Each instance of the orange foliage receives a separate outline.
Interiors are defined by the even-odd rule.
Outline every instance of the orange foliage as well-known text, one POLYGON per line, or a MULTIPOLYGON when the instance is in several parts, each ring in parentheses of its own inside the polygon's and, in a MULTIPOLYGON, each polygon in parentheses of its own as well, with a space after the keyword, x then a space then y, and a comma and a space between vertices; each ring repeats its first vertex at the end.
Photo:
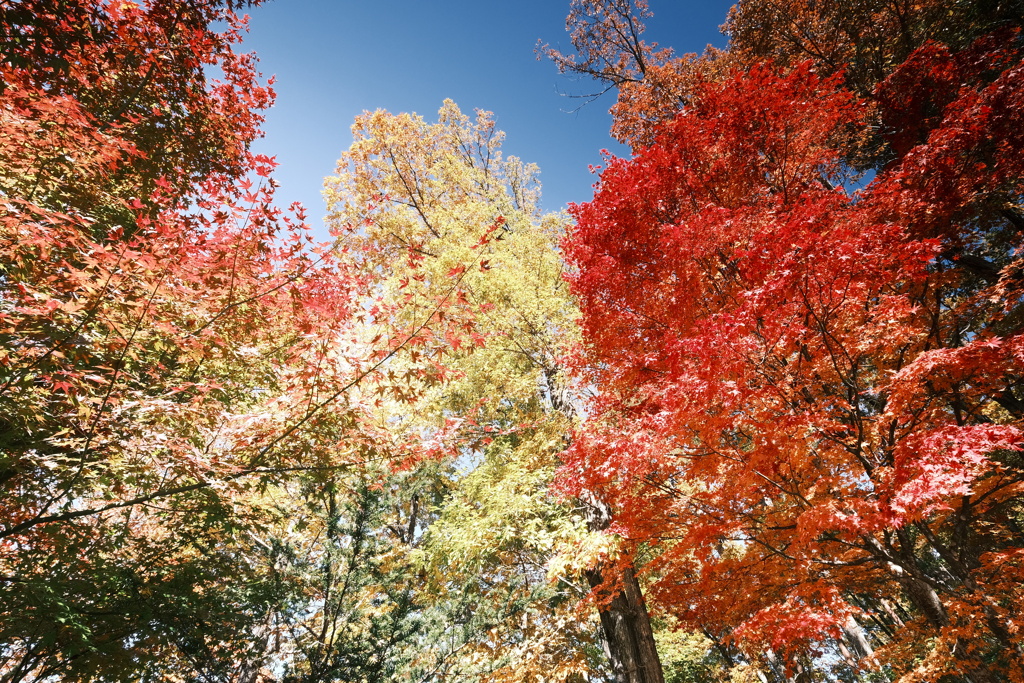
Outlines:
POLYGON ((850 617, 869 626, 883 664, 912 680, 936 680, 945 673, 967 674, 975 681, 1020 680, 1022 637, 1011 610, 1020 601, 1021 443, 1020 363, 1024 346, 1019 314, 1022 231, 1017 207, 1024 185, 1021 56, 1004 34, 956 52, 928 46, 912 54, 877 90, 897 157, 859 192, 841 186, 850 136, 866 123, 869 108, 843 85, 841 72, 826 78, 805 61, 784 72, 756 64, 719 82, 698 81, 685 110, 631 160, 610 159, 592 202, 572 208, 578 226, 565 242, 574 290, 581 300, 586 341, 579 362, 588 382, 602 389, 568 457, 561 484, 569 491, 600 490, 616 512, 613 528, 637 546, 654 545, 652 599, 687 625, 736 643, 752 661, 771 651, 784 653, 793 667, 848 636, 850 617))

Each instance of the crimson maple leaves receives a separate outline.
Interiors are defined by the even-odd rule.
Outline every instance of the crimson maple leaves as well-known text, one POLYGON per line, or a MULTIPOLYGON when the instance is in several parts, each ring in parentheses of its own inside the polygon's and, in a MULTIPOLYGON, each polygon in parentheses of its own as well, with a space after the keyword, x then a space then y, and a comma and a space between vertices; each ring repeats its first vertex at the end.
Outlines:
POLYGON ((919 49, 876 90, 890 159, 859 191, 847 159, 867 120, 867 105, 843 87, 842 76, 822 77, 807 62, 785 71, 764 63, 694 86, 688 107, 630 160, 609 159, 592 202, 572 208, 578 226, 564 244, 584 316, 586 378, 603 391, 569 455, 562 482, 569 491, 600 490, 610 497, 616 528, 634 546, 652 546, 651 593, 654 603, 758 665, 785 653, 791 668, 808 668, 815 652, 864 641, 862 623, 885 648, 878 654, 862 651, 861 667, 885 666, 908 680, 930 680, 954 672, 977 680, 1020 679, 1020 635, 1012 612, 1019 603, 1024 554, 1019 541, 1021 412, 1016 390, 1024 341, 1018 325, 1023 76, 1013 34, 982 39, 959 54, 933 44, 919 49))

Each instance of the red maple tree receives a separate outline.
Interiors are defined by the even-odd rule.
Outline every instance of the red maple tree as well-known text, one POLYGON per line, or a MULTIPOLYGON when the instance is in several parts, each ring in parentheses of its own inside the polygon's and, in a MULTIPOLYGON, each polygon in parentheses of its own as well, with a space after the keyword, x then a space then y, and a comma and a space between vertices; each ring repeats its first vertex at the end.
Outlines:
POLYGON ((919 49, 877 89, 891 158, 867 186, 854 191, 845 155, 864 124, 866 105, 842 85, 842 74, 824 78, 807 62, 783 72, 764 64, 694 88, 690 105, 632 160, 609 159, 592 202, 572 208, 578 224, 563 246, 575 270, 570 279, 583 307, 585 378, 603 391, 568 457, 562 481, 569 491, 600 490, 610 498, 616 529, 634 545, 658 549, 648 569, 655 603, 757 664, 785 654, 790 668, 810 667, 810 658, 830 646, 861 653, 863 666, 885 665, 910 680, 932 680, 954 671, 981 680, 1021 680, 1021 641, 1012 610, 1022 597, 1020 402, 1019 246, 1020 240, 1022 69, 1014 35, 985 38, 959 53, 932 44, 919 49))

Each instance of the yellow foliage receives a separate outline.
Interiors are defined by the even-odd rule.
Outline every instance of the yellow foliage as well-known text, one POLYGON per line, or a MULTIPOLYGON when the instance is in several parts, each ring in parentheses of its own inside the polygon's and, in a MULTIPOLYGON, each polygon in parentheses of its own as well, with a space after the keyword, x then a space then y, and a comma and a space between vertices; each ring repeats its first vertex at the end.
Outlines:
MULTIPOLYGON (((414 114, 364 113, 353 126, 355 142, 339 161, 337 173, 324 184, 332 233, 381 276, 380 290, 371 293, 392 308, 396 326, 426 319, 437 381, 419 383, 415 403, 380 402, 381 421, 393 431, 405 431, 410 445, 430 441, 463 469, 414 556, 431 592, 440 600, 467 600, 468 620, 481 626, 458 650, 462 669, 490 681, 561 680, 587 673, 595 648, 596 620, 581 617, 575 606, 587 589, 576 583, 580 561, 548 565, 561 550, 594 546, 581 517, 547 490, 571 426, 567 417, 552 406, 550 380, 559 373, 561 360, 578 338, 577 309, 563 279, 558 243, 568 219, 564 214, 540 215, 537 167, 501 153, 502 136, 487 111, 466 117, 450 99, 442 105, 435 124, 414 114)), ((396 376, 422 366, 424 355, 410 352, 392 361, 396 376)))

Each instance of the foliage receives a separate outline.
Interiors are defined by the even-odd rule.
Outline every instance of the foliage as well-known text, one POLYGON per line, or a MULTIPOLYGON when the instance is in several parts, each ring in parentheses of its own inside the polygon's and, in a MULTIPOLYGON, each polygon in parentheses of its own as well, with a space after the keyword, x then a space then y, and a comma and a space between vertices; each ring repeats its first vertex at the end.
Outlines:
POLYGON ((789 64, 810 60, 826 74, 843 73, 846 85, 865 98, 918 48, 929 42, 937 42, 958 50, 966 48, 977 38, 997 30, 1021 25, 1024 8, 1019 2, 990 2, 986 0, 958 0, 954 2, 909 2, 905 0, 868 0, 844 3, 805 1, 782 3, 748 0, 735 4, 724 27, 730 38, 730 49, 746 63, 761 61, 789 64))
POLYGON ((564 243, 583 311, 585 380, 603 389, 562 471, 562 487, 604 491, 616 513, 615 525, 632 543, 656 546, 654 600, 683 624, 738 646, 740 659, 765 670, 781 655, 789 672, 812 672, 815 657, 842 644, 856 668, 880 665, 909 682, 956 674, 975 680, 1020 680, 1019 639, 1010 609, 1019 602, 1020 411, 1016 411, 1017 295, 1020 177, 1020 62, 1014 35, 981 39, 961 52, 928 45, 915 52, 875 90, 885 107, 893 160, 860 192, 841 187, 850 133, 867 122, 870 110, 845 87, 840 73, 826 78, 805 62, 784 71, 764 64, 697 84, 687 108, 631 160, 609 159, 593 202, 572 209, 578 225, 564 243))
POLYGON ((538 46, 538 51, 556 64, 561 72, 596 80, 601 88, 595 93, 578 96, 591 101, 614 89, 618 100, 612 107, 612 136, 621 142, 639 147, 653 142, 656 129, 688 102, 695 82, 715 73, 724 73, 733 61, 732 53, 708 48, 703 55, 690 54, 676 56, 672 49, 643 41, 644 21, 653 17, 646 0, 571 0, 566 23, 575 53, 564 53, 547 45, 538 46))
POLYGON ((383 299, 401 301, 400 316, 447 295, 455 304, 428 331, 437 341, 416 350, 438 364, 412 412, 403 404, 385 403, 380 406, 390 430, 407 434, 417 449, 436 447, 463 471, 453 476, 450 493, 436 510, 420 553, 436 622, 425 642, 417 670, 433 676, 464 676, 493 680, 574 677, 595 667, 593 626, 573 609, 583 590, 575 583, 577 576, 548 577, 547 564, 561 546, 569 546, 585 533, 581 518, 545 491, 569 426, 565 416, 553 410, 546 382, 558 374, 560 358, 575 335, 574 310, 561 277, 562 263, 554 247, 562 229, 562 217, 538 215, 536 169, 500 152, 501 134, 485 111, 470 119, 448 100, 433 125, 414 115, 371 112, 355 121, 356 142, 340 161, 338 175, 326 183, 332 223, 351 232, 349 239, 375 245, 363 252, 381 255, 372 265, 385 274, 383 299))
POLYGON ((121 228, 131 233, 136 219, 131 207, 124 205, 136 198, 144 203, 157 190, 174 198, 199 194, 202 183, 212 174, 235 177, 245 174, 251 162, 245 153, 249 143, 259 135, 260 112, 272 103, 274 91, 258 82, 254 56, 234 52, 246 23, 232 11, 257 2, 153 0, 143 3, 96 0, 6 0, 0 4, 0 16, 5 117, 6 128, 22 117, 30 121, 52 121, 52 125, 32 130, 31 137, 45 146, 38 150, 7 150, 4 192, 64 212, 74 209, 93 218, 93 230, 121 228), (87 182, 103 169, 103 183, 87 182), (99 153, 107 158, 81 164, 99 153), (220 33, 210 27, 219 22, 225 27, 220 33), (217 74, 217 80, 207 80, 208 73, 217 74))
POLYGON ((623 630, 657 642, 667 681, 1024 681, 1017 606, 1024 597, 1022 458, 1024 82, 1020 2, 861 0, 852 3, 742 0, 728 16, 729 50, 682 56, 643 40, 645 0, 571 0, 569 22, 575 54, 543 48, 563 71, 592 77, 617 93, 612 134, 634 146, 634 159, 608 159, 593 200, 564 215, 541 215, 536 168, 501 152, 503 137, 486 111, 468 117, 447 100, 432 124, 413 114, 365 113, 326 190, 333 244, 314 244, 300 207, 274 207, 273 160, 248 151, 274 93, 238 46, 245 24, 239 0, 0 0, 0 680, 388 681, 662 680, 658 655, 624 654, 623 630), (641 586, 656 617, 652 636, 641 586))
POLYGON ((272 570, 261 534, 280 520, 261 498, 268 489, 311 472, 354 469, 379 453, 379 433, 363 422, 356 386, 381 380, 376 370, 409 341, 408 335, 372 346, 359 336, 369 315, 353 302, 372 279, 339 251, 311 245, 300 207, 291 216, 273 206, 272 160, 248 152, 273 93, 258 82, 253 58, 232 52, 244 22, 231 12, 235 3, 79 1, 2 3, 3 68, 0 203, 0 479, 4 525, 0 533, 0 669, 5 680, 43 679, 84 680, 156 676, 173 670, 213 679, 252 679, 266 655, 268 614, 291 595, 272 570), (221 81, 206 81, 210 69, 221 72, 221 81), (212 22, 225 22, 225 33, 211 30, 212 22))
POLYGON ((411 553, 420 521, 417 516, 418 501, 430 494, 430 480, 422 481, 407 475, 393 475, 385 464, 359 473, 331 474, 314 483, 305 481, 299 490, 283 489, 274 496, 276 505, 290 513, 280 531, 271 538, 275 569, 281 582, 293 587, 288 605, 273 616, 274 659, 283 670, 280 681, 311 683, 318 681, 353 680, 390 681, 412 656, 407 649, 422 631, 420 586, 409 578, 416 575, 411 553), (301 508, 295 509, 295 501, 301 501, 301 508))
MULTIPOLYGON (((617 101, 611 108, 613 137, 638 149, 654 143, 659 127, 691 102, 703 82, 724 80, 732 70, 771 62, 790 67, 808 60, 824 75, 843 74, 846 85, 873 106, 875 88, 916 50, 931 41, 961 50, 983 35, 1020 28, 1024 10, 1019 0, 1000 1, 972 0, 913 2, 906 0, 859 0, 852 2, 805 0, 782 3, 771 0, 739 0, 730 12, 721 30, 731 39, 725 51, 709 47, 701 54, 676 55, 670 48, 644 41, 645 22, 653 17, 646 0, 571 0, 567 24, 575 53, 564 53, 544 45, 540 50, 564 72, 596 80, 602 87, 589 100, 614 89, 617 101)), ((885 163, 889 158, 875 134, 883 130, 877 111, 860 144, 847 149, 845 155, 862 167, 885 163)))

